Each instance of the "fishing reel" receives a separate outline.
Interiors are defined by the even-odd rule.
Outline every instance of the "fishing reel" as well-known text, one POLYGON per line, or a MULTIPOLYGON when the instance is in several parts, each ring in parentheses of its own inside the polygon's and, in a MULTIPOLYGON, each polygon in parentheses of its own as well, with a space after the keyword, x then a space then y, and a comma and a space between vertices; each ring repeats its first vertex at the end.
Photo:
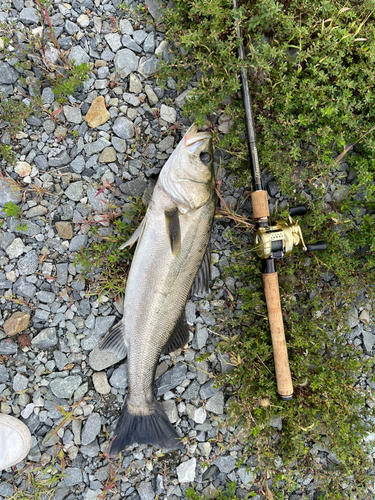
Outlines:
POLYGON ((278 259, 291 254, 294 246, 298 246, 304 251, 311 251, 324 250, 328 247, 324 241, 320 241, 310 245, 306 245, 304 241, 301 229, 297 220, 293 220, 291 216, 305 215, 306 211, 306 207, 301 205, 290 209, 288 220, 276 220, 272 226, 258 226, 255 238, 255 251, 260 259, 274 258, 278 259))

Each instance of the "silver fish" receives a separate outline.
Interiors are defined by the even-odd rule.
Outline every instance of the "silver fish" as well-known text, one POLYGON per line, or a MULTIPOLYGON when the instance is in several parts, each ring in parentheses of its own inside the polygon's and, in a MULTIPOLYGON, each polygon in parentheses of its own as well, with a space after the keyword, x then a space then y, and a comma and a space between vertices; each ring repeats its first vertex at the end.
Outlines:
POLYGON ((160 355, 183 347, 188 341, 189 333, 185 315, 185 305, 190 291, 198 296, 207 291, 210 274, 210 256, 208 246, 214 214, 216 198, 211 134, 197 131, 197 127, 192 125, 162 169, 145 216, 141 224, 123 247, 131 245, 138 240, 126 286, 123 319, 104 338, 100 346, 102 350, 110 350, 122 358, 128 355, 128 395, 115 432, 116 437, 111 446, 110 453, 114 455, 135 442, 151 444, 167 449, 181 448, 180 438, 163 411, 153 392, 154 376, 160 355))

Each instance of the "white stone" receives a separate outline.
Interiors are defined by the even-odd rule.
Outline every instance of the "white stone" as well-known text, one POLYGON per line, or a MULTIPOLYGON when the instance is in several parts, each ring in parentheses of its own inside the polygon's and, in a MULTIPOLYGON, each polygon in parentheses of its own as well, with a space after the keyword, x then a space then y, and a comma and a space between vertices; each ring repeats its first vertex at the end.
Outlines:
POLYGON ((163 53, 163 52, 168 45, 168 42, 165 40, 163 40, 156 49, 155 51, 155 55, 162 55, 163 53))
POLYGON ((176 469, 178 477, 178 481, 181 483, 188 483, 193 482, 195 478, 196 460, 195 458, 191 458, 191 459, 186 461, 179 465, 176 469))
POLYGON ((83 28, 87 27, 89 24, 90 23, 89 18, 86 14, 81 14, 77 19, 77 23, 83 28))
POLYGON ((140 80, 132 73, 129 76, 129 91, 132 93, 138 94, 142 92, 142 84, 140 80))
POLYGON ((18 161, 16 164, 14 171, 21 177, 24 177, 30 174, 31 171, 31 167, 29 163, 21 161, 18 161))
POLYGON ((121 19, 120 22, 120 30, 122 34, 126 34, 132 36, 134 31, 132 26, 129 20, 125 19, 121 19))
POLYGON ((10 259, 16 258, 20 256, 24 251, 25 247, 21 239, 20 238, 16 238, 6 249, 6 253, 7 253, 10 259))
POLYGON ((199 424, 203 424, 206 419, 206 412, 203 406, 195 410, 193 418, 194 421, 199 424))
POLYGON ((161 118, 167 122, 172 124, 176 122, 177 114, 175 109, 171 107, 165 106, 167 105, 162 104, 160 110, 160 118, 161 118))
POLYGON ((158 100, 158 98, 154 91, 149 84, 145 86, 145 91, 147 95, 149 102, 151 106, 155 106, 157 104, 158 100))

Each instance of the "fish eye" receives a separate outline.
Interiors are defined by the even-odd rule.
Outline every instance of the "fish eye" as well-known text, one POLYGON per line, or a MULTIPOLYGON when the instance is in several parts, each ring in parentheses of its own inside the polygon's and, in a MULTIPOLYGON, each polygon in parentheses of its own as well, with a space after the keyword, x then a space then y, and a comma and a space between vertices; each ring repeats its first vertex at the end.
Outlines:
POLYGON ((200 155, 200 159, 203 163, 208 164, 211 160, 211 154, 207 152, 201 152, 200 155))

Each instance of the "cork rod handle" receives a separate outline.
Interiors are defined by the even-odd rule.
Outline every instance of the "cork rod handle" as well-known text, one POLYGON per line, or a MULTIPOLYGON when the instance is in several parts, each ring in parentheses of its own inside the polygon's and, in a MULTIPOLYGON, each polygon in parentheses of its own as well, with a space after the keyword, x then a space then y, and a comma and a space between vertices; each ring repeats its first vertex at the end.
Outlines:
POLYGON ((278 392, 282 400, 286 401, 292 399, 293 393, 293 388, 288 358, 281 307, 280 298, 278 278, 277 272, 272 273, 263 273, 262 277, 268 312, 272 340, 276 378, 278 392))

